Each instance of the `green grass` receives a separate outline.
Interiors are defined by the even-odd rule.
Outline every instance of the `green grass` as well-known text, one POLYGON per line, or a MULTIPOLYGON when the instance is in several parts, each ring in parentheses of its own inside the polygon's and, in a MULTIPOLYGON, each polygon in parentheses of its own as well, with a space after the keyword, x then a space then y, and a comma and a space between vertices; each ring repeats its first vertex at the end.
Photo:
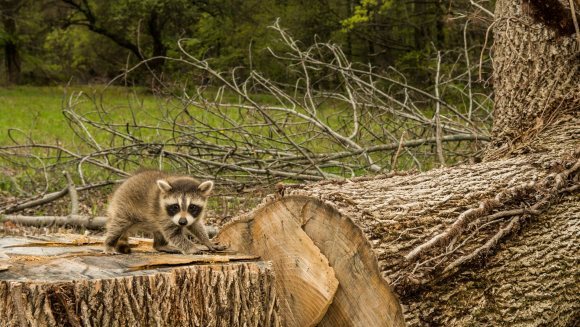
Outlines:
MULTIPOLYGON (((37 143, 52 144, 59 144, 77 149, 86 150, 85 146, 69 126, 63 112, 69 101, 73 102, 74 110, 94 120, 100 119, 96 112, 98 108, 107 113, 102 118, 107 122, 122 125, 128 124, 135 136, 145 140, 168 138, 170 133, 156 134, 155 130, 144 128, 135 128, 133 122, 142 125, 172 127, 165 116, 174 117, 182 110, 180 101, 174 98, 156 96, 141 89, 133 89, 118 87, 110 87, 105 90, 103 86, 41 87, 18 86, 18 87, 0 88, 0 146, 14 144, 13 138, 19 143, 27 143, 29 139, 37 143)), ((332 127, 342 126, 351 118, 346 110, 344 115, 337 114, 338 105, 331 103, 324 105, 320 112, 324 121, 332 127)), ((188 109, 194 117, 211 126, 233 127, 204 110, 190 106, 188 109)), ((111 134, 86 126, 98 143, 109 144, 111 134)), ((252 97, 260 103, 276 103, 271 95, 257 94, 252 97)), ((238 97, 230 92, 226 92, 221 99, 225 102, 234 103, 239 101, 238 97)), ((253 133, 267 135, 271 129, 266 126, 247 129, 253 133)), ((239 115, 237 110, 228 110, 231 119, 240 122, 247 118, 239 115)), ((309 145, 315 151, 329 145, 316 141, 309 145)), ((301 134, 303 127, 294 127, 287 130, 288 133, 301 134)), ((203 95, 213 100, 217 90, 210 89, 203 95)), ((283 113, 273 113, 273 117, 283 119, 283 113)), ((227 135, 238 140, 240 136, 233 132, 227 135)), ((302 141, 300 136, 295 136, 298 142, 302 141)), ((186 118, 183 123, 192 124, 186 118)), ((304 140, 309 136, 303 135, 304 140)))
POLYGON ((8 129, 12 128, 20 130, 27 134, 31 133, 35 139, 41 138, 54 142, 63 137, 64 132, 66 127, 60 111, 63 94, 63 89, 45 87, 41 88, 37 87, 16 87, 14 88, 0 88, 0 144, 5 145, 9 143, 8 133, 8 129))
MULTIPOLYGON (((97 86, 45 87, 20 86, 0 88, 0 146, 35 143, 39 144, 58 145, 80 153, 89 153, 93 150, 77 136, 70 127, 63 113, 70 101, 74 101, 74 111, 93 117, 97 106, 105 108, 107 112, 106 120, 124 124, 135 119, 148 122, 156 120, 151 116, 157 114, 160 99, 142 89, 97 86)), ((44 175, 42 167, 55 163, 57 159, 45 159, 41 162, 33 157, 18 158, 7 156, 0 158, 0 189, 14 194, 14 180, 27 190, 42 188, 44 183, 44 175)), ((106 148, 110 135, 89 126, 88 128, 96 140, 106 148)), ((106 173, 89 165, 86 178, 96 177, 97 181, 106 178, 106 173)), ((56 184, 51 180, 52 188, 61 186, 64 182, 59 169, 49 172, 56 177, 56 184)), ((56 156, 57 151, 44 151, 40 149, 30 152, 41 157, 56 156)))
POLYGON ((103 91, 103 86, 93 88, 88 86, 80 87, 38 87, 20 86, 16 87, 0 88, 0 145, 6 145, 14 143, 9 137, 8 130, 15 129, 9 134, 19 142, 25 142, 29 138, 42 143, 53 144, 60 143, 69 146, 74 140, 74 136, 67 123, 62 111, 72 94, 80 95, 76 109, 82 112, 94 110, 95 106, 95 101, 100 99, 101 92, 103 92, 103 105, 113 108, 111 111, 112 119, 123 121, 131 118, 130 107, 139 108, 144 112, 157 106, 155 97, 139 90, 111 87, 103 91))

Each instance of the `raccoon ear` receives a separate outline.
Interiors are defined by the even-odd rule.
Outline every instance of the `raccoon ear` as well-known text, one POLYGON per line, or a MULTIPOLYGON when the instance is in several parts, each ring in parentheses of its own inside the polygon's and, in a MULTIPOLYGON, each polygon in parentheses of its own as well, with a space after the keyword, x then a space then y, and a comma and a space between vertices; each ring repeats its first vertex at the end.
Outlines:
POLYGON ((202 193, 203 196, 208 196, 211 192, 213 189, 214 184, 213 181, 207 181, 202 183, 198 186, 198 190, 202 193))
POLYGON ((157 185, 162 192, 169 192, 172 188, 172 187, 167 181, 160 179, 161 180, 157 180, 157 185))

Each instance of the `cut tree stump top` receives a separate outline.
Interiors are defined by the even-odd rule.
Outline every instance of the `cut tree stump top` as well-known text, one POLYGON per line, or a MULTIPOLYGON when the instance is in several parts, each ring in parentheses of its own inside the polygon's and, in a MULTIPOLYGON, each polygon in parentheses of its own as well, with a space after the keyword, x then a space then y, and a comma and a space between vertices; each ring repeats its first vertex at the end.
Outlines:
POLYGON ((13 236, 0 238, 0 280, 7 281, 67 281, 79 279, 102 279, 126 276, 150 275, 163 271, 169 271, 177 266, 221 263, 225 264, 238 261, 256 261, 260 257, 251 255, 227 253, 192 255, 171 254, 156 252, 151 247, 151 241, 147 239, 130 239, 130 245, 133 249, 132 255, 112 255, 102 253, 102 238, 96 237, 61 235, 33 237, 13 236))

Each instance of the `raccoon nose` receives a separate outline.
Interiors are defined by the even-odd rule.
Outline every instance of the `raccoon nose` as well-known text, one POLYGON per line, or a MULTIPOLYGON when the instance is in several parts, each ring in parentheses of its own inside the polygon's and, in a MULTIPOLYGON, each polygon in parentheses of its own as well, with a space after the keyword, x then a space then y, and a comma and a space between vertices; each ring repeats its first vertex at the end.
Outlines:
POLYGON ((181 217, 178 221, 179 225, 185 226, 187 223, 187 219, 183 217, 181 217))

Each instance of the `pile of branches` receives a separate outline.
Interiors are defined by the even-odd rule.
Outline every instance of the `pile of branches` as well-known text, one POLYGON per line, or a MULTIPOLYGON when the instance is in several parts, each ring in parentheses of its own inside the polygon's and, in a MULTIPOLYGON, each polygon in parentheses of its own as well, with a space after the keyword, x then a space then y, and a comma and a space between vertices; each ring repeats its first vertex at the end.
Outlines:
MULTIPOLYGON (((433 88, 425 91, 408 84, 403 74, 395 70, 378 72, 375 68, 351 63, 338 45, 327 43, 317 43, 305 48, 276 23, 272 28, 278 33, 287 50, 282 53, 270 50, 274 59, 284 66, 293 84, 277 82, 255 70, 239 68, 226 74, 213 70, 207 61, 197 59, 185 50, 185 41, 180 42, 182 58, 164 58, 194 71, 193 76, 204 76, 197 87, 170 85, 155 75, 157 89, 171 97, 160 97, 157 112, 146 111, 132 101, 127 108, 106 106, 101 97, 80 93, 71 94, 63 104, 63 114, 78 143, 74 147, 47 143, 20 136, 17 130, 7 131, 13 144, 0 147, 0 159, 11 166, 41 172, 45 177, 46 189, 30 201, 45 198, 49 188, 49 175, 65 170, 76 171, 80 190, 97 187, 128 176, 139 167, 157 168, 178 171, 239 188, 275 183, 279 181, 313 181, 332 178, 349 178, 359 175, 415 168, 419 170, 471 159, 489 137, 491 99, 488 94, 479 94, 472 88, 471 73, 478 66, 468 66, 458 73, 459 59, 448 69, 442 69, 443 52, 437 51, 433 88), (119 122, 118 111, 130 112, 131 119, 119 122), (92 105, 92 110, 80 109, 88 100, 92 105), (459 106, 447 102, 445 98, 452 98, 459 106)), ((133 67, 111 84, 122 80, 138 67, 133 67)), ((461 54, 468 55, 467 47, 461 54)))

